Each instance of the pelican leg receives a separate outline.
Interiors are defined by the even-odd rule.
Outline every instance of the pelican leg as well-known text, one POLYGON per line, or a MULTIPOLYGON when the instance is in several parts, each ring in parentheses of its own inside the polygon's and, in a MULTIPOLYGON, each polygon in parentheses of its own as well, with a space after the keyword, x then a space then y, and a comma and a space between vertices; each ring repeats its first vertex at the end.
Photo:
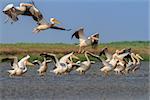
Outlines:
POLYGON ((35 28, 33 31, 33 33, 39 33, 41 31, 35 28))

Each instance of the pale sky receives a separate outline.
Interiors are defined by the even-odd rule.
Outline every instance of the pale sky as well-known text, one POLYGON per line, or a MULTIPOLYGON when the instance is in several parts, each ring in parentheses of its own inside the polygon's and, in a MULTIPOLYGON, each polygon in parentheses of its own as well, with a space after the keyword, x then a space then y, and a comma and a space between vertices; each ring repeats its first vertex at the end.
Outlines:
MULTIPOLYGON (((6 16, 1 12, 0 17, 0 43, 16 43, 20 42, 49 43, 76 43, 79 41, 76 39, 72 39, 71 41, 71 36, 74 32, 74 31, 80 27, 84 27, 86 36, 88 36, 96 32, 100 33, 100 42, 107 43, 105 42, 122 41, 133 41, 140 40, 145 41, 149 40, 148 35, 148 17, 149 19, 148 10, 148 0, 61 0, 61 2, 58 0, 34 0, 36 5, 38 8, 42 13, 46 20, 49 21, 49 18, 54 17, 63 23, 58 26, 63 26, 67 28, 71 28, 73 30, 71 31, 61 31, 49 29, 38 34, 33 34, 32 31, 35 26, 36 28, 36 23, 33 21, 31 17, 19 16, 19 21, 13 24, 8 23, 4 24, 4 20, 6 19, 6 16)), ((0 9, 2 12, 2 10, 8 3, 12 3, 17 6, 18 6, 20 2, 28 2, 31 0, 1 0, 0 3, 0 9)))

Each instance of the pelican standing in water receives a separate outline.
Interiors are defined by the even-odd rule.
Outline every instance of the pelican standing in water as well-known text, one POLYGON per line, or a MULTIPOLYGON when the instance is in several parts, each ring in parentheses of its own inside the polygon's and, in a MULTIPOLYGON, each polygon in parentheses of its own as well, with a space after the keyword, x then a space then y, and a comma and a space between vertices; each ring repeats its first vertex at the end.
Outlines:
POLYGON ((107 48, 103 48, 105 49, 102 49, 99 55, 100 56, 103 54, 105 55, 107 59, 105 61, 104 59, 100 57, 100 58, 104 66, 100 69, 103 73, 104 71, 105 76, 109 74, 107 73, 113 70, 117 73, 117 74, 122 72, 125 68, 124 64, 125 66, 125 61, 123 60, 125 56, 126 58, 127 54, 128 56, 129 54, 130 49, 128 49, 116 50, 116 51, 113 55, 109 53, 107 48))
POLYGON ((42 23, 35 28, 34 27, 33 33, 37 33, 41 31, 46 30, 51 28, 52 29, 61 30, 70 31, 72 29, 64 29, 66 28, 56 26, 56 24, 60 24, 60 22, 55 18, 50 18, 51 25, 50 23, 42 23))
POLYGON ((35 60, 31 63, 36 64, 37 64, 41 67, 37 70, 40 76, 44 76, 48 68, 48 63, 49 63, 53 60, 47 60, 44 56, 44 58, 43 62, 42 62, 38 60, 35 60))
POLYGON ((83 49, 88 46, 90 45, 93 47, 91 48, 96 48, 98 44, 99 38, 99 33, 96 33, 92 35, 87 38, 84 36, 84 28, 80 27, 82 28, 80 28, 76 31, 75 32, 72 36, 71 38, 75 37, 74 36, 78 39, 79 39, 79 48, 78 53, 82 53, 85 51, 83 49))
POLYGON ((74 52, 72 52, 64 56, 59 59, 57 58, 55 54, 49 53, 45 53, 39 54, 45 56, 47 58, 51 58, 53 61, 55 65, 55 67, 51 72, 55 73, 56 75, 60 75, 66 73, 66 72, 68 68, 68 63, 72 63, 68 60, 70 58, 68 57, 72 57, 70 56, 74 57, 74 52))
POLYGON ((90 61, 89 56, 88 58, 88 54, 92 56, 97 58, 98 57, 93 54, 87 51, 86 50, 84 54, 86 58, 86 61, 84 61, 80 63, 80 67, 79 67, 75 70, 81 75, 85 74, 85 72, 86 72, 91 68, 91 64, 93 64, 93 61, 90 61))
POLYGON ((128 74, 129 72, 130 71, 135 72, 136 70, 140 68, 141 62, 139 61, 144 59, 138 54, 134 54, 133 51, 130 56, 131 56, 131 59, 129 61, 125 70, 128 74))
POLYGON ((12 70, 8 70, 7 72, 8 72, 10 77, 13 76, 20 76, 27 72, 27 67, 26 66, 28 65, 33 66, 35 65, 31 63, 27 60, 31 57, 28 55, 23 58, 18 62, 18 58, 16 57, 10 57, 2 59, 2 62, 9 61, 11 61, 12 70))

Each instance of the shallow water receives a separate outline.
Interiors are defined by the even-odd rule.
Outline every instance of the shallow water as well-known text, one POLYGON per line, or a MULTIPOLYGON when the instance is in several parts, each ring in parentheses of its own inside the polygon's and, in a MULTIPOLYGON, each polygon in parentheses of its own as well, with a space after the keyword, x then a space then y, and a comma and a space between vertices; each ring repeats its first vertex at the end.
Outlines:
POLYGON ((45 77, 39 77, 37 73, 38 65, 34 68, 29 68, 27 73, 26 73, 21 77, 17 77, 9 78, 7 73, 6 70, 10 69, 10 65, 7 63, 0 63, 0 100, 149 100, 149 96, 148 91, 149 86, 148 81, 149 77, 149 63, 147 62, 142 62, 141 68, 135 73, 133 74, 131 73, 127 75, 122 75, 122 76, 111 73, 109 77, 104 77, 102 73, 99 70, 101 64, 99 63, 94 64, 90 70, 84 75, 83 76, 79 75, 75 72, 73 72, 68 75, 56 76, 48 71, 51 70, 53 65, 50 65, 45 77))

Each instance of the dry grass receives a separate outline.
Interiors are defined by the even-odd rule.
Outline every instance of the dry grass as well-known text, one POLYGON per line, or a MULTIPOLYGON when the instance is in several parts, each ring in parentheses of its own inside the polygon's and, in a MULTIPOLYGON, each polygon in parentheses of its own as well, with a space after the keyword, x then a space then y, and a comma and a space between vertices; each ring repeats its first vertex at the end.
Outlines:
MULTIPOLYGON (((18 43, 16 44, 0 44, 0 53, 1 57, 12 55, 22 56, 28 54, 29 54, 35 57, 32 58, 36 58, 38 57, 40 53, 45 52, 49 52, 57 54, 60 56, 69 52, 73 51, 77 52, 78 50, 78 46, 73 44, 40 44, 42 43, 37 44, 27 43, 29 44, 23 43, 18 43)), ((97 48, 98 49, 92 49, 91 47, 87 47, 86 50, 90 51, 96 54, 98 54, 101 48, 108 47, 110 52, 114 53, 113 52, 117 49, 130 48, 132 48, 132 52, 133 51, 140 54, 144 57, 145 60, 149 60, 150 53, 149 51, 150 47, 149 44, 150 42, 148 41, 135 41, 131 42, 116 42, 104 44, 100 44, 97 48)))

